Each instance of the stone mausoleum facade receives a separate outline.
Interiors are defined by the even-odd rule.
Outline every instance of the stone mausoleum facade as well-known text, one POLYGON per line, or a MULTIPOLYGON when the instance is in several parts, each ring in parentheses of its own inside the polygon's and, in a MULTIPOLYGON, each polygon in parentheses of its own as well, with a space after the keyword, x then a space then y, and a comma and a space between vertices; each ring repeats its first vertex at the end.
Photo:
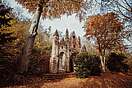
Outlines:
POLYGON ((68 29, 66 29, 66 32, 64 37, 62 38, 59 37, 59 34, 57 30, 55 32, 53 35, 52 40, 52 51, 50 61, 50 73, 54 73, 69 72, 73 72, 74 68, 74 64, 73 59, 76 58, 76 54, 80 52, 81 48, 81 41, 79 36, 77 37, 74 31, 69 35, 68 29))

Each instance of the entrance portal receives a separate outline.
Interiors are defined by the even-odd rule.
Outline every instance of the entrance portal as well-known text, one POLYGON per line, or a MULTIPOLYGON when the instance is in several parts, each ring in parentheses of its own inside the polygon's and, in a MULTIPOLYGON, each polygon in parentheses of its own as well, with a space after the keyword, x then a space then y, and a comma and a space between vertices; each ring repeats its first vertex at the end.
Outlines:
POLYGON ((76 53, 72 53, 72 55, 70 57, 70 72, 74 72, 74 59, 75 59, 77 54, 76 53))
POLYGON ((70 58, 70 72, 73 72, 74 71, 73 67, 74 67, 72 58, 70 58))
POLYGON ((64 64, 65 59, 64 61, 65 56, 64 58, 64 52, 62 52, 59 54, 58 67, 59 72, 64 72, 65 69, 64 68, 65 62, 64 64))

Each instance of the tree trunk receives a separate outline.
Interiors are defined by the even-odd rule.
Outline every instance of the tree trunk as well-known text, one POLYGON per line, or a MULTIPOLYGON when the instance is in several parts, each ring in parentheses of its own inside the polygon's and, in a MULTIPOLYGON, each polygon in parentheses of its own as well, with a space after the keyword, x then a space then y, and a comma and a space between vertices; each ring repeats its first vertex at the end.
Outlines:
POLYGON ((100 52, 101 56, 100 54, 101 63, 102 71, 105 72, 106 72, 106 59, 105 55, 105 51, 104 49, 102 53, 102 50, 100 50, 100 52))
POLYGON ((103 72, 107 71, 105 70, 105 66, 104 57, 102 56, 100 56, 101 62, 101 67, 103 72))
POLYGON ((25 45, 22 51, 22 54, 20 66, 20 72, 23 73, 28 71, 29 63, 29 58, 31 57, 32 51, 34 45, 35 37, 36 37, 38 28, 39 22, 41 15, 41 14, 43 10, 43 5, 42 0, 39 0, 39 1, 36 11, 32 20, 32 22, 29 30, 29 34, 26 41, 25 45))

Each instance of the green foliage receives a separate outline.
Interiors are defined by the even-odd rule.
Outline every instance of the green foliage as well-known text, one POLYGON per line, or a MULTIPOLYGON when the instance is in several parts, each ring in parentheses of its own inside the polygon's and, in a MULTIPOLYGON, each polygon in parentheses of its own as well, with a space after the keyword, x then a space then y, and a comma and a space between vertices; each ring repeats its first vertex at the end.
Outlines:
POLYGON ((29 62, 30 60, 29 65, 29 69, 28 74, 37 75, 45 73, 48 73, 49 71, 49 64, 50 52, 47 50, 42 49, 38 48, 33 48, 32 53, 32 57, 31 55, 29 62))
POLYGON ((113 53, 115 52, 112 53, 108 56, 107 67, 110 71, 117 72, 127 72, 128 70, 128 66, 129 65, 125 64, 124 60, 127 58, 125 54, 121 53, 113 53))
POLYGON ((87 52, 82 52, 84 53, 80 53, 77 57, 77 59, 75 59, 75 66, 76 64, 75 70, 77 74, 78 77, 83 78, 87 77, 91 75, 99 75, 101 71, 100 66, 100 58, 98 56, 86 53, 87 52))

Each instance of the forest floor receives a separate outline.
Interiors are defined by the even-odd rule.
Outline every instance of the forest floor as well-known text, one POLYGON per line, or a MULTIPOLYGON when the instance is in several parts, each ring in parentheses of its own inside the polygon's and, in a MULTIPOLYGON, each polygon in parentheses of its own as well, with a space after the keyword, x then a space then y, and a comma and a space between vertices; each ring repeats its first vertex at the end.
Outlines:
POLYGON ((4 87, 0 87, 1 88, 132 88, 132 74, 115 73, 111 74, 113 73, 106 73, 99 76, 91 76, 87 78, 83 79, 78 78, 74 77, 59 79, 50 80, 46 80, 42 77, 25 77, 24 79, 20 78, 19 80, 23 80, 22 82, 10 85, 7 86, 7 85, 4 87))

